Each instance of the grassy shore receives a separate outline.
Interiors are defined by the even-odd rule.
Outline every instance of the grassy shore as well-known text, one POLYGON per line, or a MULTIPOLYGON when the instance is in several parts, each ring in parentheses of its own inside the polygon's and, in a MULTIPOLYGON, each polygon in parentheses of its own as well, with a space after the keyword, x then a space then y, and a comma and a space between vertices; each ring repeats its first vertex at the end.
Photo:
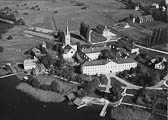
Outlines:
POLYGON ((29 95, 42 102, 53 102, 58 103, 56 102, 61 102, 65 99, 64 96, 58 93, 50 91, 46 91, 32 87, 32 86, 26 83, 20 83, 20 84, 16 86, 16 89, 21 91, 29 95))

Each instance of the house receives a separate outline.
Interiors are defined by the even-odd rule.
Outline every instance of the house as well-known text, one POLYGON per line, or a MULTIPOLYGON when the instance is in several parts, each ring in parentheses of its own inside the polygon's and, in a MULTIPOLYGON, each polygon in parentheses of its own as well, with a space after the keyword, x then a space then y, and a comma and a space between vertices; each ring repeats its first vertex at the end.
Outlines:
POLYGON ((138 11, 140 9, 139 4, 136 6, 135 7, 135 11, 138 11))
POLYGON ((166 63, 167 62, 166 58, 161 58, 159 59, 160 58, 156 59, 154 67, 156 69, 162 70, 166 68, 165 62, 166 63))
POLYGON ((74 93, 71 93, 67 95, 66 96, 69 101, 73 101, 76 97, 74 93))
POLYGON ((159 4, 158 3, 154 3, 153 2, 152 7, 156 7, 154 8, 159 9, 159 4))
POLYGON ((146 15, 144 16, 140 16, 136 18, 136 22, 141 23, 154 21, 153 17, 150 15, 146 15))
POLYGON ((160 63, 155 64, 154 68, 157 69, 161 70, 165 69, 165 66, 163 62, 158 62, 160 63))
POLYGON ((44 65, 42 64, 37 64, 34 70, 34 75, 37 75, 46 73, 46 69, 44 65))
POLYGON ((117 35, 110 31, 112 30, 106 26, 100 25, 100 24, 96 26, 97 27, 92 30, 96 32, 95 34, 94 32, 93 31, 92 39, 94 39, 94 36, 99 36, 98 35, 96 35, 96 33, 99 34, 100 37, 100 35, 102 36, 97 39, 101 39, 99 38, 103 39, 100 41, 117 41, 119 38, 117 35), (104 36, 104 40, 103 38, 104 36))
POLYGON ((102 35, 98 33, 93 30, 90 30, 89 35, 89 41, 91 44, 95 44, 100 43, 107 41, 107 38, 106 38, 102 35))
POLYGON ((64 51, 63 56, 64 60, 68 61, 72 61, 72 57, 75 55, 76 51, 76 50, 69 45, 68 45, 64 47, 64 51))
POLYGON ((32 51, 35 55, 36 56, 40 56, 41 55, 41 51, 38 49, 34 47, 32 50, 32 51))
POLYGON ((110 50, 110 48, 108 47, 93 47, 89 48, 84 48, 83 47, 82 52, 86 54, 86 56, 87 56, 91 59, 89 60, 94 60, 98 59, 98 57, 100 54, 102 50, 106 49, 110 50))
POLYGON ((137 63, 134 59, 130 58, 119 58, 121 59, 116 59, 104 60, 88 61, 85 62, 82 67, 81 70, 83 74, 93 75, 100 74, 105 74, 114 73, 126 70, 130 70, 128 69, 137 67, 137 63))
POLYGON ((36 68, 36 64, 37 60, 35 59, 26 59, 26 61, 25 59, 23 63, 24 67, 25 72, 26 71, 30 70, 34 68, 36 68))

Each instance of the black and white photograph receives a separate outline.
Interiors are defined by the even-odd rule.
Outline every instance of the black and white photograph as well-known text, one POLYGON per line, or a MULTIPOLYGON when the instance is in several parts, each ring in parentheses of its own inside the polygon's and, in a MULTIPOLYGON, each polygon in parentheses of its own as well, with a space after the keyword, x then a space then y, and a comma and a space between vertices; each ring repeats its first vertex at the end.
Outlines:
POLYGON ((168 120, 168 25, 168 0, 0 0, 0 120, 168 120))

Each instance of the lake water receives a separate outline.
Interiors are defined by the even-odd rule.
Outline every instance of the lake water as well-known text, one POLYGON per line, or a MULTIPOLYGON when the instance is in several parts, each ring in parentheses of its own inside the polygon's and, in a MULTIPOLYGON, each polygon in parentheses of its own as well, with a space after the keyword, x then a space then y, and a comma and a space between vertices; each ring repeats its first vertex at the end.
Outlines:
POLYGON ((13 77, 3 78, 5 79, 0 79, 0 120, 107 120, 111 118, 105 117, 107 118, 99 117, 99 114, 102 107, 94 106, 90 107, 86 107, 79 110, 77 110, 75 106, 69 105, 68 106, 67 102, 57 103, 43 103, 33 99, 31 96, 27 96, 27 95, 19 91, 15 88, 18 83, 19 85, 20 80, 15 76, 11 76, 13 77))

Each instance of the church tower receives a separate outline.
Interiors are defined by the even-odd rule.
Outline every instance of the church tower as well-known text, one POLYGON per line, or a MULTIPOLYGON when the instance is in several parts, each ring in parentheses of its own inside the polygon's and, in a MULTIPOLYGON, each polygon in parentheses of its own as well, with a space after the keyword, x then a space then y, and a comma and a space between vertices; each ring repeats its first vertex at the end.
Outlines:
POLYGON ((70 34, 68 26, 68 20, 67 23, 65 34, 65 47, 67 45, 71 45, 70 40, 70 34))

